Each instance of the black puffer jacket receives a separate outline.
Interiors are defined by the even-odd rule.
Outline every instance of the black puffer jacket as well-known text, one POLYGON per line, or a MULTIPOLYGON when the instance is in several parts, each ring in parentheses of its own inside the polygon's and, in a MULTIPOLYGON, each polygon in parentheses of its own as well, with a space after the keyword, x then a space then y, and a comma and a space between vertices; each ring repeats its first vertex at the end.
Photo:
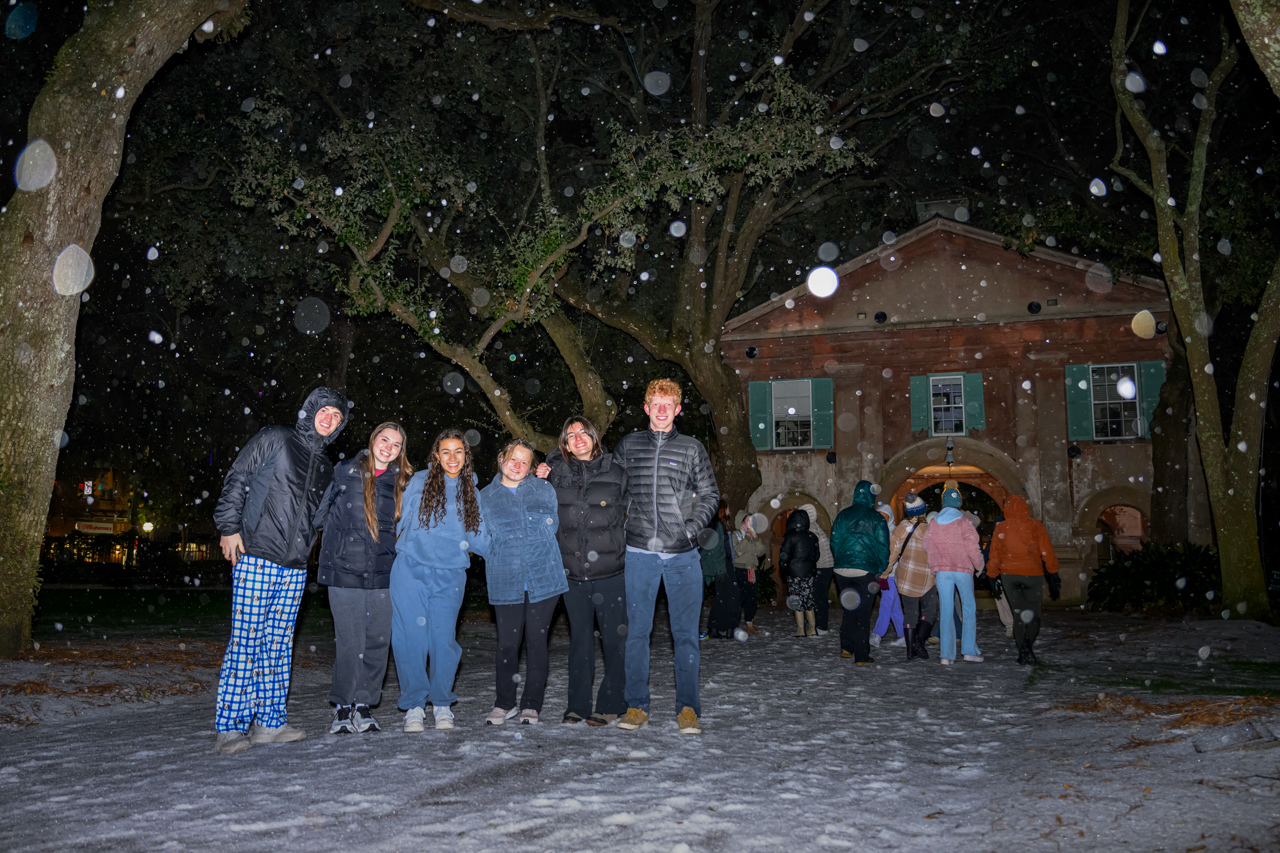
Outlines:
POLYGON ((625 497, 628 480, 625 469, 614 462, 612 455, 607 452, 590 461, 566 460, 557 448, 549 453, 546 461, 552 470, 547 479, 557 492, 559 524, 557 538, 566 573, 573 581, 601 580, 623 573, 625 557, 625 497))
POLYGON ((351 461, 340 463, 335 469, 328 510, 324 517, 322 540, 317 580, 321 584, 343 588, 372 589, 389 589, 390 572, 396 554, 395 483, 400 468, 394 461, 374 482, 378 527, 378 542, 371 537, 365 513, 364 464, 369 450, 362 450, 351 461))
POLYGON ((673 427, 669 432, 661 433, 651 430, 635 432, 623 438, 614 452, 614 460, 625 469, 628 478, 626 536, 626 545, 645 550, 666 553, 684 553, 697 549, 697 535, 712 522, 718 506, 719 493, 710 459, 703 445, 694 438, 682 435, 673 427))
POLYGON ((820 548, 817 537, 809 528, 809 519, 807 513, 802 510, 796 510, 788 517, 784 539, 779 551, 779 568, 782 574, 788 577, 801 579, 816 577, 820 548))
POLYGON ((215 525, 223 536, 240 533, 246 553, 288 568, 304 569, 320 523, 319 511, 334 474, 325 450, 346 424, 349 407, 346 397, 330 388, 320 387, 310 393, 293 428, 268 426, 252 437, 238 455, 226 476, 223 490, 214 513, 215 525), (323 437, 314 428, 314 415, 325 406, 333 406, 343 413, 343 419, 331 435, 323 437))

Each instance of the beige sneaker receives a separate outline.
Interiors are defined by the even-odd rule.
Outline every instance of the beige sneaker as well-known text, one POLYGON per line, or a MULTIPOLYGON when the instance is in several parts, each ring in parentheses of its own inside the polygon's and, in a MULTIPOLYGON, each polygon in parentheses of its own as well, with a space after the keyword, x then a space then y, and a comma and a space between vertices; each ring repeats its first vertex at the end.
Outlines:
POLYGON ((624 716, 617 722, 617 728, 630 731, 635 730, 647 724, 650 716, 643 710, 636 708, 629 708, 624 716))
POLYGON ((271 728, 254 724, 250 729, 249 738, 253 744, 280 743, 303 741, 307 738, 304 730, 285 724, 278 727, 271 728))
POLYGON ((697 715, 691 707, 685 706, 679 713, 677 719, 680 734, 702 734, 702 729, 699 723, 697 715))
POLYGON ((245 751, 251 748, 251 741, 244 732, 234 731, 218 732, 215 749, 217 753, 225 755, 234 755, 245 751))

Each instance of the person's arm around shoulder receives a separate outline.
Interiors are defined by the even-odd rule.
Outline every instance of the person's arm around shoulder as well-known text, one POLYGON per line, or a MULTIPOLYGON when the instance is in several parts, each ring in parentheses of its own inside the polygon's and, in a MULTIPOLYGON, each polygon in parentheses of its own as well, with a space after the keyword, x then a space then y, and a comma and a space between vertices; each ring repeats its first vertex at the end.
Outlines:
POLYGON ((245 549, 241 533, 244 507, 251 482, 255 473, 278 452, 283 443, 283 432, 268 427, 255 434, 239 453, 225 477, 223 489, 214 512, 214 522, 221 535, 220 540, 221 549, 225 559, 235 564, 245 549))

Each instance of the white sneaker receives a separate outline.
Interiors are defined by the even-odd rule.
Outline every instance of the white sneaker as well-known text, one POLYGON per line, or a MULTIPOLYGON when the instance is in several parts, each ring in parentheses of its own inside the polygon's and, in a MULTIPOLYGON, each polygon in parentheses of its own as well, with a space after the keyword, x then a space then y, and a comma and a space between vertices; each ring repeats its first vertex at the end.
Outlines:
POLYGON ((906 641, 904 637, 899 637, 889 645, 896 647, 900 647, 905 646, 906 641))
POLYGON ((405 715, 402 730, 405 733, 420 733, 424 731, 425 711, 424 707, 415 707, 408 710, 405 715))
POLYGON ((448 706, 433 706, 435 722, 435 728, 438 730, 452 730, 454 727, 454 714, 448 706))
POLYGON ((829 629, 816 628, 815 630, 817 636, 822 636, 826 635, 830 633, 829 629))
POLYGON ((968 654, 964 654, 963 658, 966 662, 979 663, 983 662, 984 658, 981 654, 974 655, 968 654))
POLYGON ((873 633, 870 636, 870 645, 876 648, 880 647, 881 643, 881 637, 873 633))
POLYGON ((1014 633, 1012 627, 1005 628, 1006 637, 1013 637, 1014 633))
POLYGON ((249 738, 253 744, 282 743, 302 741, 306 738, 305 730, 286 724, 276 727, 266 727, 255 723, 250 727, 249 738))
POLYGON ((495 706, 484 721, 486 725, 499 726, 504 724, 507 720, 512 718, 519 713, 518 708, 513 708, 510 710, 504 710, 495 706))
POLYGON ((940 664, 944 666, 949 666, 953 664, 953 660, 948 658, 940 658, 940 664))
POLYGON ((522 724, 538 724, 538 711, 531 709, 525 709, 519 713, 519 722, 522 724))

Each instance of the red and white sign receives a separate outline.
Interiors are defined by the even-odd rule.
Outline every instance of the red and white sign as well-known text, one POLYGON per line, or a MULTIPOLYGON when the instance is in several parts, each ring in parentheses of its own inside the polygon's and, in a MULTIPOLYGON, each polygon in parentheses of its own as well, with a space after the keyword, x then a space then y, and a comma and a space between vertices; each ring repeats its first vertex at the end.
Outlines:
POLYGON ((82 521, 75 524, 75 530, 92 534, 114 534, 114 524, 111 522, 90 522, 82 521))

